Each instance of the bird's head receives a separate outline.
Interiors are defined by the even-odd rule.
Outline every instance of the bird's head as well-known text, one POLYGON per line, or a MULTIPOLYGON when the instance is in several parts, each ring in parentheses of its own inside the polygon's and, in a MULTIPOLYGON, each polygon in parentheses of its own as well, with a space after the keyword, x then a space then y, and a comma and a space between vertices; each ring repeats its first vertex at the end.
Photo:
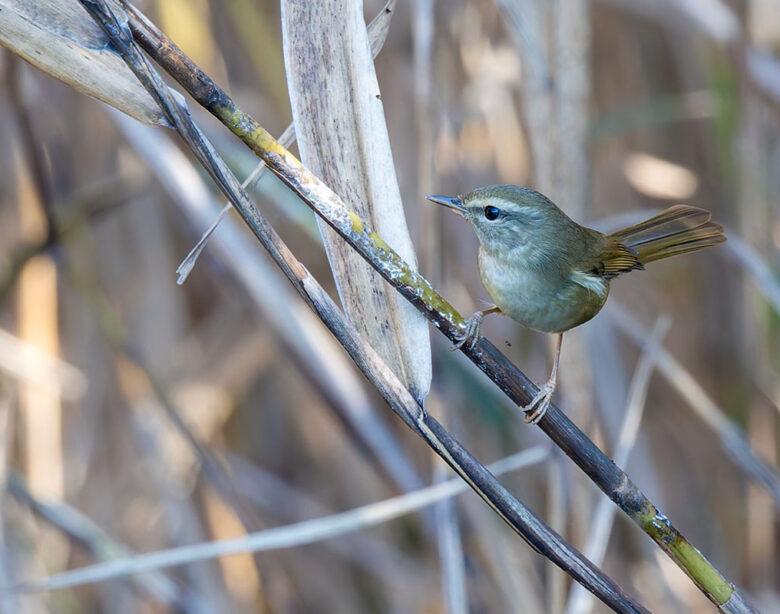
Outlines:
POLYGON ((562 228, 568 228, 571 221, 554 203, 540 193, 528 188, 511 185, 492 185, 479 188, 458 197, 428 196, 428 200, 447 207, 464 217, 472 224, 483 248, 495 252, 511 250, 518 246, 544 245, 546 241, 555 241, 562 228))

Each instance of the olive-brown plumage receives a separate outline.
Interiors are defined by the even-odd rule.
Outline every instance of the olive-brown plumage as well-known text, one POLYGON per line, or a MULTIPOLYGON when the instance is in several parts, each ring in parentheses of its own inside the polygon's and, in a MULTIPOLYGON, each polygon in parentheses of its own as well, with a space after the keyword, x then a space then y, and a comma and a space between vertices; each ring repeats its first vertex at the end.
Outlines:
POLYGON ((721 226, 711 222, 709 211, 685 205, 676 205, 640 223, 608 235, 580 225, 573 221, 545 196, 531 189, 510 185, 495 185, 479 188, 456 198, 429 195, 428 199, 453 209, 471 223, 479 239, 479 269, 482 283, 495 304, 493 308, 476 313, 468 321, 466 331, 456 347, 476 344, 482 318, 488 313, 501 312, 529 328, 560 334, 551 378, 526 410, 533 421, 538 421, 547 409, 555 386, 562 333, 591 319, 600 311, 607 299, 611 280, 620 274, 640 269, 656 260, 701 249, 725 241, 721 226))

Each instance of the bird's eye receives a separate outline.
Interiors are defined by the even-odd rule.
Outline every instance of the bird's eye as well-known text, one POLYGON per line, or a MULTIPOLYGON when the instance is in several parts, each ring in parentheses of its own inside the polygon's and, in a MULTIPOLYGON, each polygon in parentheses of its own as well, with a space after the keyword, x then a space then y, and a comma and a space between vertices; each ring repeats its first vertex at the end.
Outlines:
POLYGON ((491 221, 496 220, 499 216, 501 212, 499 208, 492 206, 487 206, 484 210, 484 214, 486 219, 491 221))

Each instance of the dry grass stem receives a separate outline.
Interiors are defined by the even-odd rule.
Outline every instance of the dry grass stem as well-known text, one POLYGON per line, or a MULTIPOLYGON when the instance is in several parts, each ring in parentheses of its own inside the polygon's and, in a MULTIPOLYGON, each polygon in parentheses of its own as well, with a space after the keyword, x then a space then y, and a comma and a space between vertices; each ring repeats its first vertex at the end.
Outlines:
MULTIPOLYGON (((291 548, 326 540, 369 528, 432 505, 438 501, 453 497, 470 489, 461 479, 452 479, 424 489, 337 514, 246 535, 236 539, 202 543, 168 550, 120 558, 19 585, 16 589, 27 592, 51 591, 143 573, 183 564, 246 552, 259 552, 285 548, 291 548)), ((521 469, 543 461, 549 457, 549 451, 541 446, 501 460, 487 467, 496 475, 521 469)))

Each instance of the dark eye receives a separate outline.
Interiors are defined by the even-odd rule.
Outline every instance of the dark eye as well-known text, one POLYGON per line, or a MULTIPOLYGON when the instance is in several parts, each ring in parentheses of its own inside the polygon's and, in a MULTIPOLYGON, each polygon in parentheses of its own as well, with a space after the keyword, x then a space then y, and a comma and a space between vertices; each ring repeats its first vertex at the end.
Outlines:
POLYGON ((499 208, 492 206, 486 206, 484 212, 485 218, 491 221, 496 220, 499 216, 501 212, 499 208))

